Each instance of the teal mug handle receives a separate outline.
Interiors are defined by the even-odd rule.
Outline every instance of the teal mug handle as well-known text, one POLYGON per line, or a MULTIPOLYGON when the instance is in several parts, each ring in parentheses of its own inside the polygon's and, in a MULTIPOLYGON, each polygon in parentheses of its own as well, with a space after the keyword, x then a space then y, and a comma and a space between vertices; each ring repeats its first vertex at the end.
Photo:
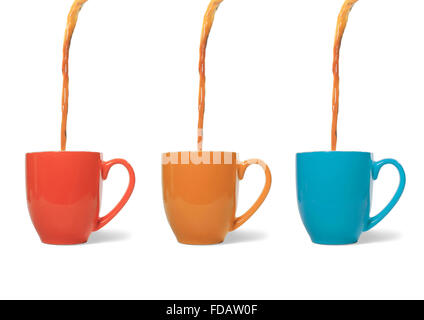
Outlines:
POLYGON ((399 185, 397 190, 394 196, 387 206, 377 215, 369 219, 363 231, 368 231, 374 227, 386 217, 388 213, 392 210, 399 200, 404 190, 406 182, 406 176, 403 167, 396 160, 392 159, 385 159, 377 162, 373 162, 372 167, 372 176, 373 180, 376 180, 382 167, 385 165, 390 164, 396 167, 399 173, 400 179, 399 185))

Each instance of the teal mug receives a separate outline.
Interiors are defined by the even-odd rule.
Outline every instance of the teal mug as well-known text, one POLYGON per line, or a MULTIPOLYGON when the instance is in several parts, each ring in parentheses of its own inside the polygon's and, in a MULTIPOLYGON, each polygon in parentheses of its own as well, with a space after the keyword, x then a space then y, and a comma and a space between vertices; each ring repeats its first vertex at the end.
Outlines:
POLYGON ((402 167, 396 160, 390 159, 374 162, 372 153, 363 152, 338 152, 319 152, 299 153, 296 158, 297 192, 298 206, 303 223, 313 242, 318 244, 333 245, 339 245, 356 243, 362 233, 371 229, 384 219, 397 203, 403 193, 406 181, 405 173, 402 167), (370 212, 372 197, 372 181, 377 179, 381 168, 386 164, 390 164, 396 167, 400 176, 400 183, 394 196, 387 206, 376 216, 370 218, 370 212))

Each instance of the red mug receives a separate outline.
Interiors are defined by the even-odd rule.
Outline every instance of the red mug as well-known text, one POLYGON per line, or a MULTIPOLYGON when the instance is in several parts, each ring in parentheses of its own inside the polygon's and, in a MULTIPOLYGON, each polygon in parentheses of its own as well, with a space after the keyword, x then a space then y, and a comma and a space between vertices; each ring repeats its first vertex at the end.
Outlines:
POLYGON ((63 151, 59 152, 43 152, 26 154, 26 184, 28 208, 33 224, 39 235, 42 242, 48 244, 65 245, 86 243, 92 232, 100 229, 113 219, 128 201, 133 191, 135 183, 135 174, 129 163, 121 159, 116 159, 106 162, 102 161, 102 154, 95 152, 72 152, 63 151), (129 173, 129 185, 122 199, 109 214, 103 217, 99 217, 101 199, 102 183, 107 177, 110 169, 114 164, 120 164, 126 167, 129 173))

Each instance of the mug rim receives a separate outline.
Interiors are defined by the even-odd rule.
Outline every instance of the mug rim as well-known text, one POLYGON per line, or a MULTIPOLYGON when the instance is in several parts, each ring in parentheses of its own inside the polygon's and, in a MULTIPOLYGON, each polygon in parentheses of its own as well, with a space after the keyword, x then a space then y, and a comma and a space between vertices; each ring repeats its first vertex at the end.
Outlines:
POLYGON ((28 155, 37 155, 54 154, 95 154, 102 155, 102 153, 101 152, 85 151, 41 151, 39 152, 29 152, 25 154, 28 155))
POLYGON ((355 151, 310 151, 308 152, 300 152, 295 154, 298 155, 302 155, 319 154, 366 154, 371 155, 372 153, 373 152, 355 151))
POLYGON ((239 154, 235 152, 217 151, 181 151, 177 152, 172 152, 162 153, 162 165, 220 165, 237 164, 239 161, 239 154), (206 159, 202 158, 206 157, 206 159))
POLYGON ((163 152, 162 155, 173 154, 193 153, 200 153, 198 152, 207 153, 219 153, 236 154, 236 155, 238 154, 237 152, 225 151, 207 151, 201 150, 203 151, 183 151, 167 152, 163 152))

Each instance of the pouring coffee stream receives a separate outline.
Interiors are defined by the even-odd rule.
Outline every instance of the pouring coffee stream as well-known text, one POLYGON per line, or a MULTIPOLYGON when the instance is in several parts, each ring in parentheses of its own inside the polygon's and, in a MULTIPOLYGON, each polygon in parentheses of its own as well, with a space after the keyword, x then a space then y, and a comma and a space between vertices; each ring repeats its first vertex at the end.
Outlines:
POLYGON ((216 12, 219 6, 224 0, 212 0, 209 5, 205 14, 204 17, 201 36, 200 47, 199 71, 200 77, 199 89, 198 108, 199 115, 198 120, 198 131, 197 135, 198 137, 197 141, 198 151, 202 151, 203 145, 203 126, 204 122, 205 102, 205 84, 206 80, 205 71, 205 66, 206 50, 208 39, 213 23, 216 12))
POLYGON ((63 78, 62 101, 62 111, 61 134, 61 151, 66 151, 67 133, 67 123, 68 109, 69 87, 69 54, 70 46, 73 34, 78 18, 79 13, 82 7, 88 0, 75 0, 69 12, 67 20, 67 24, 65 32, 63 48, 63 59, 62 68, 63 78))
MULTIPOLYGON (((200 56, 199 61, 199 73, 200 77, 199 86, 198 109, 198 120, 197 147, 198 151, 202 151, 203 147, 203 134, 206 90, 205 87, 206 82, 205 69, 206 49, 210 33, 214 20, 216 11, 224 0, 212 0, 209 5, 205 14, 203 22, 199 52, 200 56)), ((63 62, 62 67, 63 79, 62 102, 61 144, 61 150, 66 151, 67 135, 67 123, 69 96, 69 56, 70 46, 73 34, 78 18, 79 13, 82 7, 88 0, 75 0, 68 15, 63 47, 63 62)), ((333 60, 333 73, 334 77, 332 103, 332 121, 331 144, 331 150, 335 151, 337 147, 337 130, 339 106, 339 85, 340 81, 339 72, 339 62, 341 43, 351 9, 358 0, 346 0, 339 14, 336 31, 334 47, 333 51, 334 55, 333 60)))
MULTIPOLYGON (((69 98, 69 54, 71 42, 78 18, 79 13, 83 6, 88 0, 75 0, 68 15, 63 47, 63 59, 62 68, 63 78, 62 101, 61 143, 61 150, 66 151, 67 135, 67 122, 69 98)), ((200 80, 199 87, 198 110, 199 114, 198 119, 198 140, 197 138, 198 151, 202 151, 203 143, 203 131, 205 104, 205 83, 206 79, 205 74, 205 66, 206 50, 208 39, 213 23, 216 11, 223 0, 212 0, 209 5, 205 14, 202 29, 199 53, 200 51, 199 68, 200 80)))
MULTIPOLYGON (((339 106, 339 85, 340 81, 339 72, 339 61, 341 44, 342 40, 349 16, 350 11, 358 0, 346 0, 342 8, 338 17, 333 53, 333 73, 334 77, 332 103, 332 118, 331 141, 331 150, 335 151, 337 147, 337 130, 339 106)), ((197 140, 198 152, 202 151, 203 145, 204 111, 205 113, 205 84, 206 80, 205 71, 205 66, 206 50, 208 39, 214 20, 216 12, 223 0, 212 0, 209 5, 205 14, 203 24, 201 36, 200 49, 199 72, 200 76, 198 106, 198 127, 197 140)))
POLYGON ((354 5, 358 0, 346 0, 343 5, 338 17, 334 46, 333 53, 333 69, 334 81, 333 85, 332 108, 332 122, 331 145, 331 150, 336 152, 337 144, 337 126, 338 122, 339 100, 339 84, 340 80, 339 75, 339 61, 341 44, 342 40, 349 16, 349 14, 354 5))

